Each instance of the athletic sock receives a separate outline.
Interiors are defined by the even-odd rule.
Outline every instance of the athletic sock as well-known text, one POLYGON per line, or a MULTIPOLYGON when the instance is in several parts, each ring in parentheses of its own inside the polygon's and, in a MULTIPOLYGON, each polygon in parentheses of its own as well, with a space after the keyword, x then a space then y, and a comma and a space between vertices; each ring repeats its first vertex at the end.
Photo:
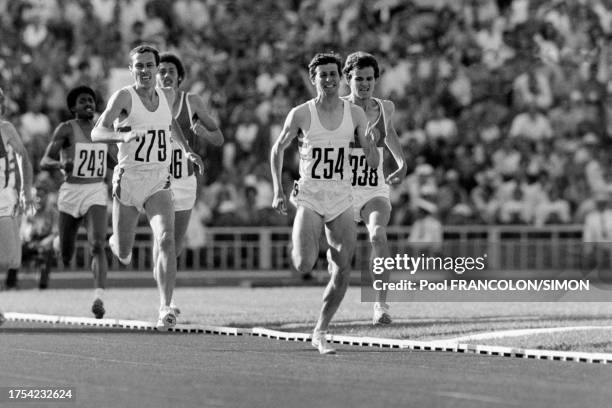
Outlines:
POLYGON ((15 268, 9 268, 7 272, 6 281, 5 283, 7 288, 14 288, 17 284, 17 278, 18 270, 15 268))
POLYGON ((95 289, 94 290, 94 300, 97 299, 103 300, 104 290, 103 288, 97 288, 95 289))

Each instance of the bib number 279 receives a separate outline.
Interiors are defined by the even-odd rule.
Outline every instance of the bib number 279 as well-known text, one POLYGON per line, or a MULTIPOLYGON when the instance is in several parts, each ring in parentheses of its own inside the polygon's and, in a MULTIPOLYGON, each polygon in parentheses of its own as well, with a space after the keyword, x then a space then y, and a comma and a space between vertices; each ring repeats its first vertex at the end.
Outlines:
POLYGON ((144 137, 140 137, 140 143, 135 153, 135 161, 146 162, 155 161, 162 162, 166 161, 166 156, 167 154, 166 149, 167 143, 166 138, 166 134, 164 130, 149 130, 144 137), (151 157, 152 153, 154 157, 151 157))

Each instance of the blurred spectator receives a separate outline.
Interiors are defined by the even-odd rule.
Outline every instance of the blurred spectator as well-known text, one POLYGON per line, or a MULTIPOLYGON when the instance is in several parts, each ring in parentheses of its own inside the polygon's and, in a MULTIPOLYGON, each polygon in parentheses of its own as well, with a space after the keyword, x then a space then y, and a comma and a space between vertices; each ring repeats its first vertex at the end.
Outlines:
POLYGON ((459 181, 459 173, 452 169, 447 171, 441 184, 438 190, 437 199, 439 218, 443 224, 455 224, 459 223, 459 216, 471 216, 471 210, 468 203, 468 196, 466 191, 461 185, 459 181), (451 219, 451 215, 458 216, 451 219), (467 209, 468 214, 465 213, 467 209))
POLYGON ((513 86, 515 101, 515 107, 518 109, 528 109, 532 107, 540 109, 548 109, 552 103, 552 93, 550 83, 545 71, 540 67, 532 65, 528 70, 517 77, 514 82, 513 86))
POLYGON ((22 218, 21 232, 22 242, 22 264, 27 264, 33 262, 39 274, 39 289, 45 289, 48 287, 49 275, 55 256, 54 241, 58 236, 57 221, 59 217, 59 213, 56 206, 55 197, 48 194, 47 187, 40 185, 36 189, 35 193, 36 199, 36 212, 32 215, 27 215, 22 218))
POLYGON ((524 195, 520 187, 521 186, 515 186, 511 199, 506 201, 502 201, 499 208, 499 222, 502 224, 527 224, 530 222, 529 215, 530 210, 524 200, 524 195))
POLYGON ((594 196, 595 207, 592 211, 588 213, 584 221, 584 230, 582 236, 582 241, 597 244, 606 244, 612 242, 612 211, 610 208, 610 196, 608 193, 600 192, 594 196))
POLYGON ((499 149, 495 150, 492 156, 492 161, 494 164, 494 169, 497 173, 506 178, 511 178, 519 172, 521 163, 523 158, 520 152, 516 148, 516 141, 507 137, 506 139, 502 141, 499 149))
POLYGON ((570 93, 569 97, 564 98, 561 100, 559 105, 552 108, 549 113, 551 124, 555 137, 560 137, 575 136, 578 130, 578 126, 586 119, 586 116, 583 107, 583 97, 581 91, 575 90, 570 93))
POLYGON ((24 144, 29 152, 33 168, 36 174, 40 169, 39 162, 50 139, 51 131, 51 123, 48 117, 43 111, 43 99, 39 96, 34 98, 30 101, 31 110, 20 116, 20 133, 23 139, 24 144))
POLYGON ((549 198, 546 191, 549 184, 549 178, 547 173, 538 169, 528 170, 525 176, 525 180, 520 187, 522 189, 527 210, 526 219, 533 220, 539 206, 547 202, 549 198))
POLYGON ((607 268, 604 263, 605 258, 610 256, 610 252, 612 248, 612 211, 610 208, 610 198, 609 193, 603 192, 599 192, 594 196, 595 208, 587 214, 583 226, 584 260, 585 272, 589 272, 593 269, 607 268))
MULTIPOLYGON (((400 194, 403 193, 407 193, 410 200, 410 206, 413 211, 417 211, 419 200, 423 198, 428 198, 433 199, 437 193, 438 189, 433 167, 426 163, 420 163, 415 169, 413 173, 406 177, 406 179, 400 184, 400 188, 396 192, 400 194)), ((392 201, 395 206, 395 198, 392 201)))
POLYGON ((598 144, 589 142, 589 157, 584 170, 587 183, 592 193, 603 191, 612 192, 612 183, 606 180, 606 176, 610 167, 609 153, 598 144))
POLYGON ((33 49, 36 48, 47 38, 48 32, 46 24, 38 14, 32 14, 28 21, 24 31, 23 32, 23 41, 25 45, 33 49))
POLYGON ((389 225, 409 225, 413 223, 414 219, 414 215, 410 205, 410 196, 406 193, 402 193, 397 199, 397 200, 392 206, 391 219, 389 225))
POLYGON ((478 173, 476 176, 477 185, 471 190, 471 200, 475 208, 477 216, 476 222, 487 224, 494 224, 497 219, 497 214, 500 204, 500 203, 496 198, 496 185, 498 181, 496 183, 496 175, 494 171, 490 170, 478 173))
POLYGON ((522 137, 535 142, 554 137, 553 136, 552 129, 549 119, 545 115, 540 112, 534 103, 527 104, 527 111, 519 114, 513 119, 509 135, 511 137, 522 137))
POLYGON ((222 189, 218 192, 216 205, 212 208, 213 215, 211 225, 214 226, 231 226, 240 225, 241 221, 238 215, 238 206, 236 200, 233 200, 229 190, 225 188, 220 188, 222 189))
POLYGON ((212 211, 202 198, 205 189, 201 186, 198 190, 198 198, 194 207, 191 213, 185 236, 185 248, 191 250, 204 247, 206 243, 206 225, 209 225, 213 216, 212 211))
POLYGON ((553 185, 548 189, 548 193, 544 201, 536 206, 534 218, 534 225, 540 227, 546 224, 566 224, 571 221, 570 210, 570 205, 568 201, 562 198, 558 186, 553 185))
POLYGON ((411 228, 408 242, 411 248, 418 251, 418 253, 425 253, 425 255, 437 255, 441 251, 443 238, 442 229, 442 225, 440 221, 437 217, 437 207, 431 202, 422 199, 417 201, 417 205, 416 219, 411 228))
POLYGON ((435 108, 432 118, 426 122, 425 129, 426 135, 431 139, 442 139, 448 141, 455 138, 457 135, 457 128, 455 122, 451 119, 447 117, 444 109, 441 105, 435 108))

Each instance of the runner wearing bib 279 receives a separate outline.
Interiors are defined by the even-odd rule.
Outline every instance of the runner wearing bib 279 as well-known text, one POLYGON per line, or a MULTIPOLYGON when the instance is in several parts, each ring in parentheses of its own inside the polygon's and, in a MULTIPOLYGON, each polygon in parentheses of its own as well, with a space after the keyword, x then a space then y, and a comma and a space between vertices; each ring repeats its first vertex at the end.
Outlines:
POLYGON ((170 186, 169 168, 171 160, 172 140, 176 140, 184 150, 186 157, 202 170, 202 160, 190 148, 173 116, 170 108, 174 102, 175 92, 170 88, 156 88, 156 75, 160 60, 158 51, 151 46, 141 45, 130 51, 130 69, 135 83, 114 93, 92 132, 92 140, 118 144, 118 163, 114 170, 113 185, 113 234, 109 240, 110 249, 124 265, 130 264, 139 212, 145 211, 153 233, 153 272, 158 286, 160 297, 159 317, 157 323, 158 329, 166 329, 175 326, 177 318, 176 312, 171 306, 176 276, 176 258, 174 234, 174 208, 170 186))

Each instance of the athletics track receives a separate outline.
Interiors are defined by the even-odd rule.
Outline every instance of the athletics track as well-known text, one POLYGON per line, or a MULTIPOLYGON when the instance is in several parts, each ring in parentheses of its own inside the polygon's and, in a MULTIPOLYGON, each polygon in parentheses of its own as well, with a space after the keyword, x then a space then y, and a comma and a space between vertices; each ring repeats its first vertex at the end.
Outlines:
MULTIPOLYGON (((309 345, 307 334, 257 329, 243 329, 179 324, 175 332, 159 333, 146 322, 5 313, 9 320, 0 330, 0 385, 5 386, 60 386, 74 388, 76 402, 48 406, 249 407, 358 407, 399 406, 438 407, 608 407, 611 399, 612 359, 611 354, 570 353, 465 345, 460 342, 424 342, 333 336, 340 353, 335 356, 321 356, 309 345)), ((21 403, 11 404, 5 401, 0 406, 25 406, 21 403)))

